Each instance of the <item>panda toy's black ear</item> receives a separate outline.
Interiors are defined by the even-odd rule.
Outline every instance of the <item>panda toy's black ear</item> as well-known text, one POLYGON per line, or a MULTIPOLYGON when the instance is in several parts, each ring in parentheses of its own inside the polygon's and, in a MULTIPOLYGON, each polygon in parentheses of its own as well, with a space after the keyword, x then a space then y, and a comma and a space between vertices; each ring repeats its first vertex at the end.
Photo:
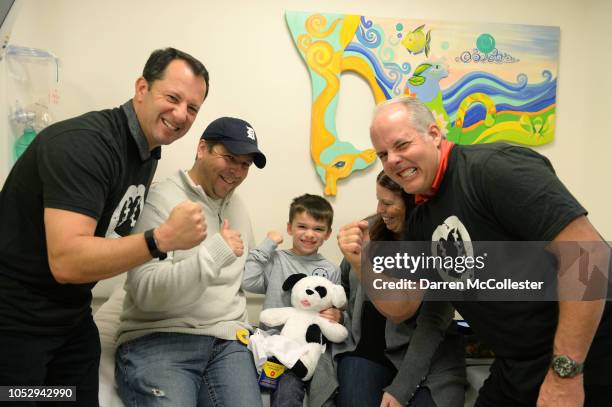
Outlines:
POLYGON ((281 288, 285 291, 290 291, 294 287, 297 282, 306 277, 307 277, 307 275, 303 273, 296 273, 298 274, 293 274, 288 277, 284 282, 281 288))

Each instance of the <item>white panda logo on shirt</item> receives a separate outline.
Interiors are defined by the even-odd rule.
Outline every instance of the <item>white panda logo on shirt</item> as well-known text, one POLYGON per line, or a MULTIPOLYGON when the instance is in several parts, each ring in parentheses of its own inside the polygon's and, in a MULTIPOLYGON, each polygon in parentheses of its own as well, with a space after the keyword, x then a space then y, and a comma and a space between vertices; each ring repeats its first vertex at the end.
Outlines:
POLYGON ((330 278, 328 271, 324 268, 320 267, 318 267, 314 269, 311 274, 312 276, 316 276, 323 277, 327 279, 331 279, 330 278))
POLYGON ((109 223, 106 234, 106 238, 114 238, 123 237, 129 235, 143 209, 146 189, 144 185, 140 184, 139 186, 131 185, 126 191, 118 205, 115 209, 109 223))
MULTIPOLYGON (((466 228, 457 216, 454 215, 449 217, 435 229, 432 235, 431 251, 433 255, 443 258, 448 257, 474 257, 474 250, 470 236, 466 228)), ((437 267, 438 274, 447 282, 458 281, 462 281, 466 283, 474 278, 474 268, 468 268, 462 273, 457 273, 453 268, 437 267)))

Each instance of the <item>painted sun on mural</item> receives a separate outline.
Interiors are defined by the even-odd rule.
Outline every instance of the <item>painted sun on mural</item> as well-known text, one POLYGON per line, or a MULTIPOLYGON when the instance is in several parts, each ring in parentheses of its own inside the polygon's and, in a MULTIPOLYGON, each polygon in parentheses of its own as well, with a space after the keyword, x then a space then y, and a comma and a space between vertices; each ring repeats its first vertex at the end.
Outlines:
POLYGON ((442 22, 404 18, 379 18, 366 16, 307 12, 286 12, 286 18, 294 42, 310 72, 312 88, 311 130, 311 155, 327 195, 337 195, 337 181, 374 164, 376 156, 372 149, 360 150, 337 133, 335 118, 340 88, 340 75, 350 70, 362 77, 369 84, 376 104, 394 97, 409 96, 418 98, 430 108, 438 124, 449 140, 462 144, 484 143, 502 141, 531 146, 543 145, 554 138, 558 56, 560 31, 558 27, 501 24, 442 22))

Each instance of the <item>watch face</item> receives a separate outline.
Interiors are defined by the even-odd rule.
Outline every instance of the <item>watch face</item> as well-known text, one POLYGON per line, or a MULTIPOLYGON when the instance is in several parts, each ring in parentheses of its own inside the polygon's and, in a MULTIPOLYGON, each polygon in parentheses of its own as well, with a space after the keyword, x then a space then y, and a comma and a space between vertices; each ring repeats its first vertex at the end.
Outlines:
POLYGON ((565 356, 558 356, 553 359, 552 366, 553 370, 561 377, 573 377, 576 373, 576 363, 572 360, 565 356))

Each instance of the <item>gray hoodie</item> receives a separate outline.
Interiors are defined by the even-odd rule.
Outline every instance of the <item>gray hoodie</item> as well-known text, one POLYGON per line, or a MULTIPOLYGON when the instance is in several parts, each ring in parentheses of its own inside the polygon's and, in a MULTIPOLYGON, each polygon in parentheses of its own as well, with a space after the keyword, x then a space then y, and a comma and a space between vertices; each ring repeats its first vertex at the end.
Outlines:
POLYGON ((195 185, 186 172, 178 171, 175 175, 151 187, 142 215, 134 229, 135 234, 158 226, 165 221, 173 208, 187 199, 203 204, 207 224, 207 238, 198 246, 189 250, 179 250, 168 253, 168 258, 162 261, 154 259, 129 271, 125 285, 126 292, 119 331, 118 344, 155 332, 174 332, 207 335, 227 340, 236 340, 236 330, 243 328, 251 329, 247 316, 245 295, 240 287, 247 253, 254 245, 251 223, 245 206, 236 194, 229 194, 224 200, 212 200, 201 187, 195 185), (244 244, 244 254, 238 259, 219 233, 220 228, 224 219, 229 219, 231 229, 240 231, 244 244))

